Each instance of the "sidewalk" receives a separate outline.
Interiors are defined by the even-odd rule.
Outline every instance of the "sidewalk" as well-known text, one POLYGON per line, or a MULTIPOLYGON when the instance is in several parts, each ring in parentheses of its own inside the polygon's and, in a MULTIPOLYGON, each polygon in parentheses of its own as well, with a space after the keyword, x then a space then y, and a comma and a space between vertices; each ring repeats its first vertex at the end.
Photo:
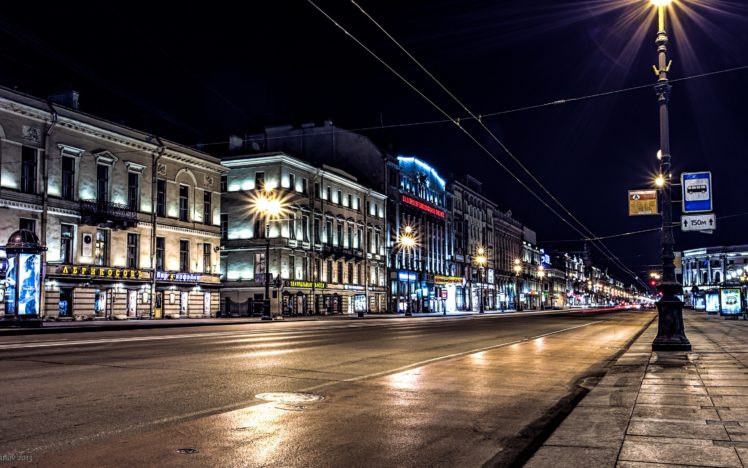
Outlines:
POLYGON ((527 467, 634 467, 677 466, 739 467, 748 466, 748 323, 684 309, 686 333, 692 345, 692 352, 651 352, 651 343, 656 335, 657 325, 656 319, 598 384, 580 403, 528 462, 527 467))
MULTIPOLYGON (((112 320, 71 321, 44 321, 42 328, 0 328, 0 336, 8 336, 55 333, 67 333, 145 329, 150 329, 201 326, 209 326, 271 323, 271 321, 264 321, 259 317, 231 317, 229 318, 167 319, 154 320, 144 319, 112 320)), ((282 321, 292 322, 301 321, 358 320, 383 319, 410 319, 428 317, 453 317, 487 315, 525 315, 563 313, 569 312, 569 308, 564 310, 546 310, 522 311, 518 312, 513 310, 499 311, 487 311, 483 314, 473 311, 462 311, 445 314, 439 313, 414 313, 412 317, 407 317, 403 314, 367 314, 363 317, 359 317, 355 314, 283 317, 282 321)), ((595 313, 597 309, 580 309, 579 313, 595 313)))

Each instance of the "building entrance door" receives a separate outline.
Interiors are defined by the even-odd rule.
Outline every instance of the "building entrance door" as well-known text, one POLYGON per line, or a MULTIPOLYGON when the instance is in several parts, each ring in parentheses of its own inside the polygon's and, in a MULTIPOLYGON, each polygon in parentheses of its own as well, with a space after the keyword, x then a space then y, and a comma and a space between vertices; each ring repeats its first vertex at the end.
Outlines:
POLYGON ((154 300, 153 319, 159 319, 163 318, 163 291, 156 291, 154 300))

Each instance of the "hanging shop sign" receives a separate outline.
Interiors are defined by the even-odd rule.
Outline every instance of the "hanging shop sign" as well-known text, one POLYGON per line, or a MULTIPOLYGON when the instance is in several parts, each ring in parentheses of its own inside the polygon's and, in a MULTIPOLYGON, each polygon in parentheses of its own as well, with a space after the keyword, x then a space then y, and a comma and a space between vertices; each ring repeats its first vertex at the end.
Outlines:
POLYGON ((445 218, 445 212, 405 195, 402 195, 401 198, 402 202, 415 207, 421 210, 441 218, 445 218))
POLYGON ((434 284, 439 285, 453 284, 462 285, 463 283, 463 278, 461 277, 434 275, 434 284))
POLYGON ((296 280, 285 280, 285 287, 306 288, 312 288, 323 289, 327 288, 327 283, 321 282, 300 281, 296 280))
POLYGON ((199 282, 201 274, 192 273, 176 272, 172 272, 156 271, 156 280, 161 281, 188 282, 199 282))
POLYGON ((83 265, 62 265, 57 268, 56 274, 64 276, 73 276, 93 278, 112 279, 147 279, 147 272, 135 269, 117 268, 83 265))

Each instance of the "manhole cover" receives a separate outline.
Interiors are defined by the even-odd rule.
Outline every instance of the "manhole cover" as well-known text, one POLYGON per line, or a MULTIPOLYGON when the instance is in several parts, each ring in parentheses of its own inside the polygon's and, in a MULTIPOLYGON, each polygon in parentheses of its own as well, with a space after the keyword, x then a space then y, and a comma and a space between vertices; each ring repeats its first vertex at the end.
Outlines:
POLYGON ((195 454, 199 452, 199 450, 195 448, 180 448, 176 450, 177 453, 182 454, 195 454))
POLYGON ((272 392, 270 393, 264 393, 255 395, 255 398, 267 401, 290 404, 307 403, 324 400, 324 396, 305 393, 283 392, 272 392))

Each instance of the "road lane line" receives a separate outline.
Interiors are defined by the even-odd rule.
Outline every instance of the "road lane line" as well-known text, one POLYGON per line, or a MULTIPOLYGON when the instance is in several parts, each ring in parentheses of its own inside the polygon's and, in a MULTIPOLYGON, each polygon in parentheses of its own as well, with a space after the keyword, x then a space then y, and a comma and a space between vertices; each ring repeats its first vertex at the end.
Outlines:
MULTIPOLYGON (((101 431, 91 435, 74 438, 39 446, 19 453, 24 454, 32 454, 38 452, 43 452, 52 448, 71 447, 79 443, 116 435, 137 430, 149 429, 155 426, 171 423, 179 423, 199 418, 252 407, 260 405, 275 404, 253 399, 241 402, 182 414, 130 425, 122 428, 108 431, 101 431)), ((336 385, 375 378, 400 372, 436 362, 447 360, 489 350, 496 349, 530 341, 547 336, 566 332, 604 322, 600 320, 562 329, 547 333, 513 341, 433 358, 404 366, 361 376, 332 381, 298 390, 301 393, 307 393, 336 385)))
POLYGON ((496 349, 534 340, 540 338, 565 332, 602 322, 604 321, 595 321, 584 324, 518 340, 456 353, 433 358, 392 369, 336 381, 329 382, 300 390, 300 392, 312 392, 330 386, 345 382, 355 382, 397 373, 407 370, 424 366, 432 363, 451 359, 477 353, 484 351, 496 349))

